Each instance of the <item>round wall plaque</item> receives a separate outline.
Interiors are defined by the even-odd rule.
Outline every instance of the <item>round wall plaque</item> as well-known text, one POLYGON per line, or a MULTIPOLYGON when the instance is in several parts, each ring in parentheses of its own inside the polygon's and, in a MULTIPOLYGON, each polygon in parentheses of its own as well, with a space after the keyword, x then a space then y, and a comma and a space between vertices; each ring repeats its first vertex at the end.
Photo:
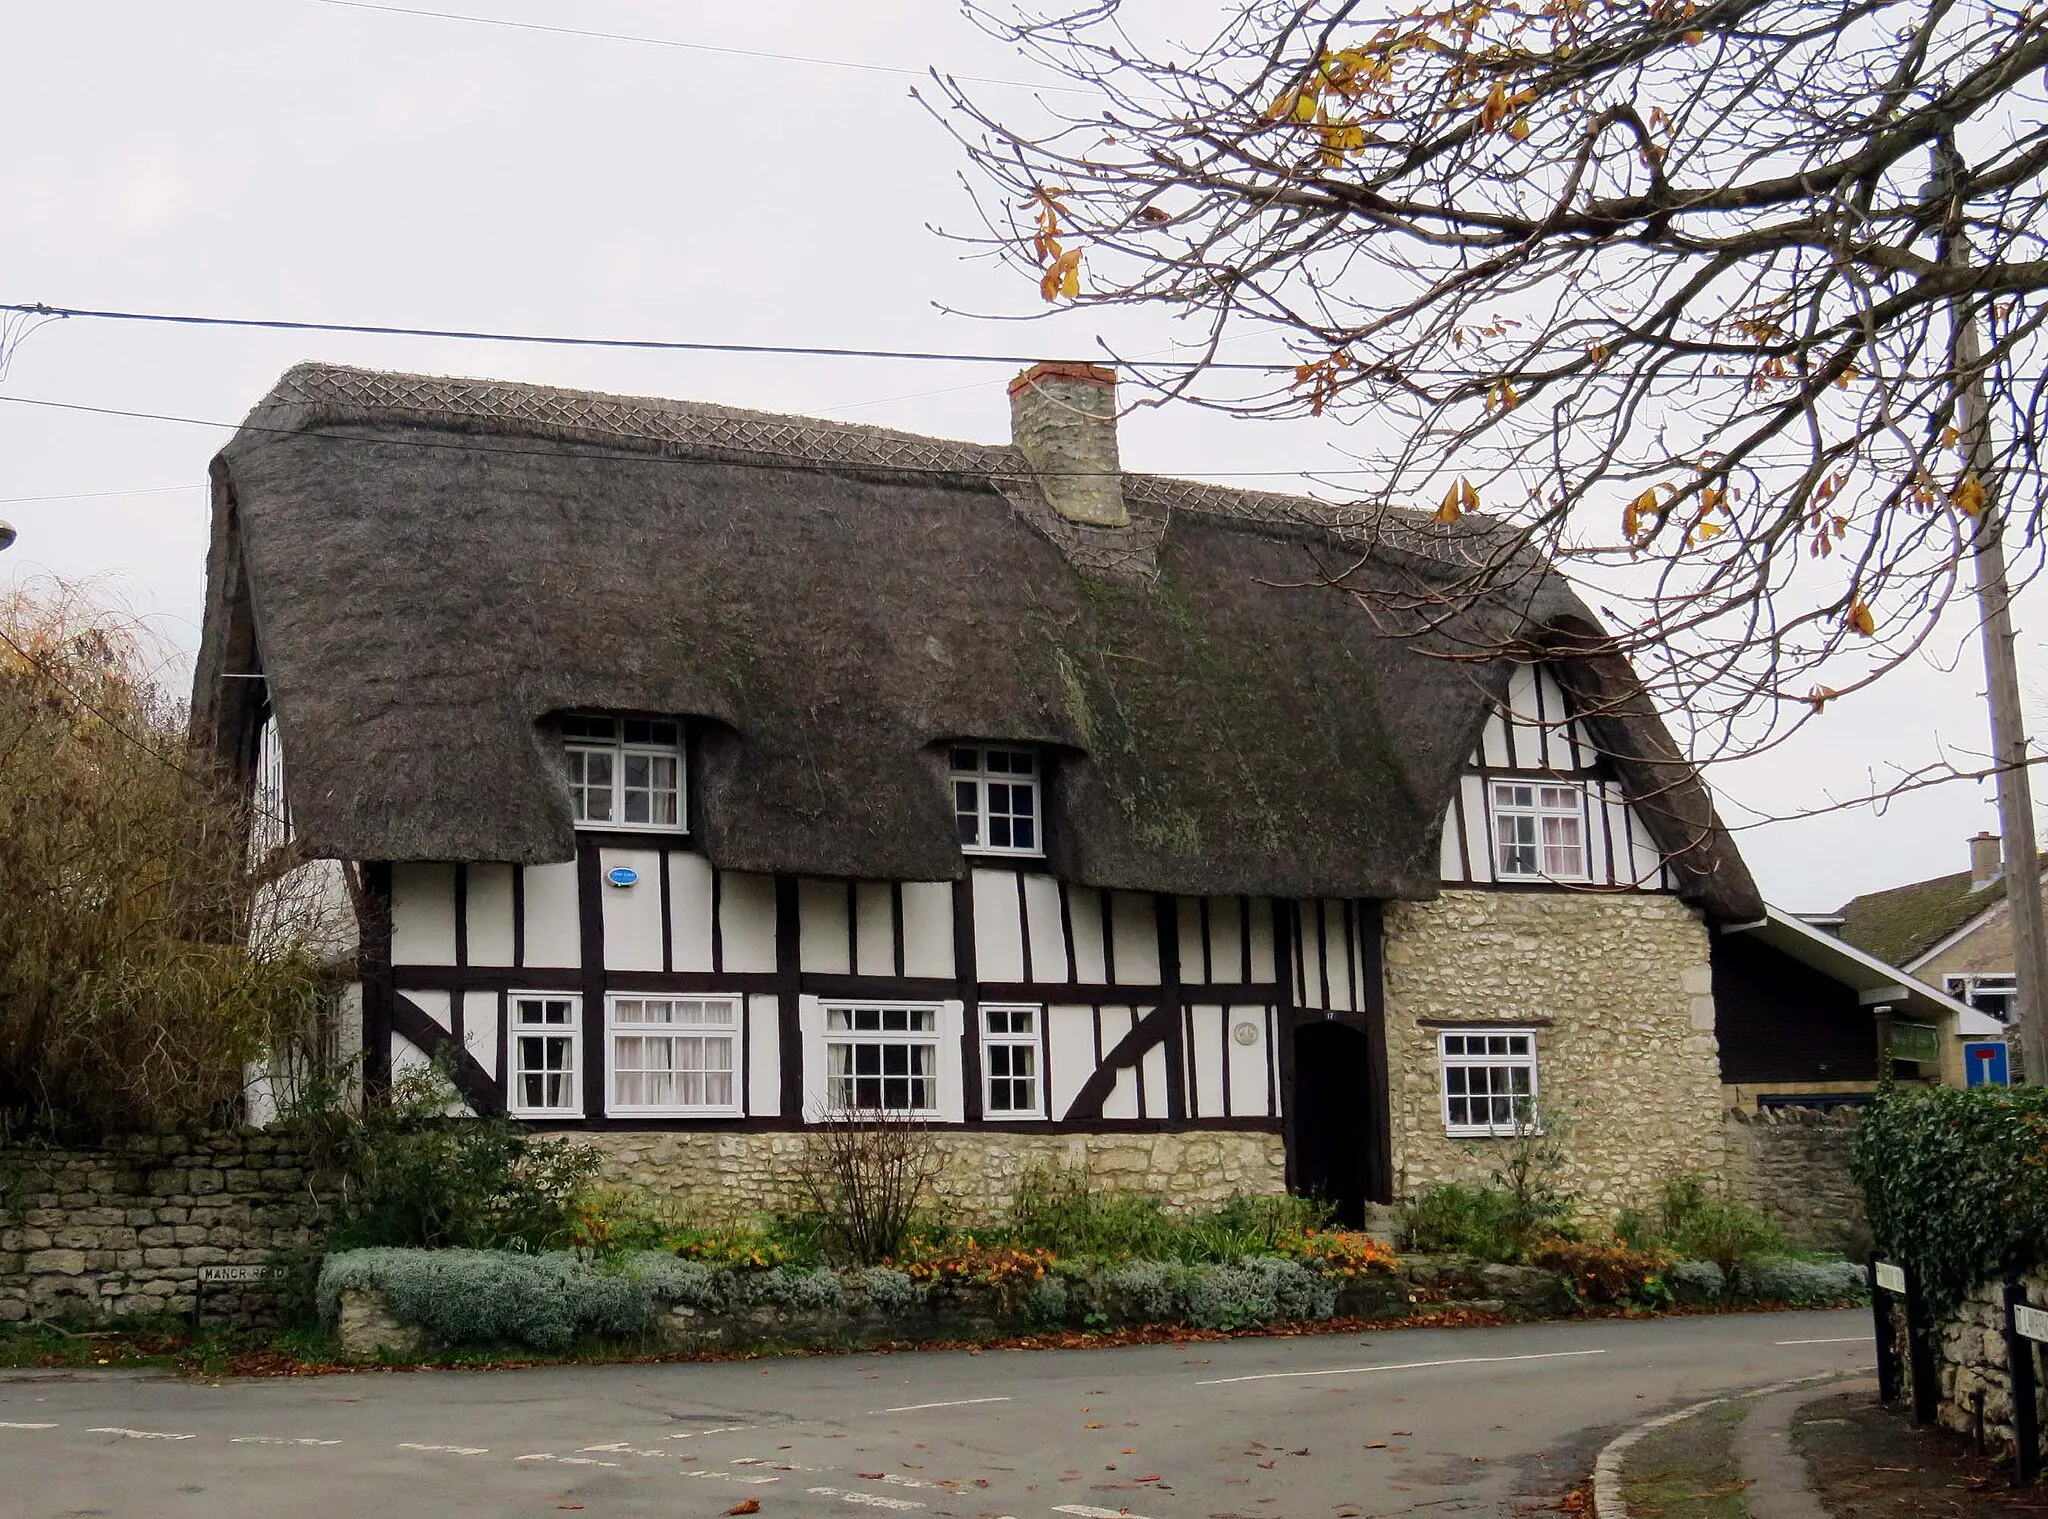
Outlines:
POLYGON ((1254 1023, 1246 1021, 1237 1023, 1232 1031, 1232 1037, 1238 1045, 1248 1047, 1258 1042, 1260 1035, 1259 1030, 1254 1023))
POLYGON ((619 866, 607 871, 606 878, 612 886, 622 888, 629 887, 635 884, 639 878, 637 871, 631 867, 619 866))

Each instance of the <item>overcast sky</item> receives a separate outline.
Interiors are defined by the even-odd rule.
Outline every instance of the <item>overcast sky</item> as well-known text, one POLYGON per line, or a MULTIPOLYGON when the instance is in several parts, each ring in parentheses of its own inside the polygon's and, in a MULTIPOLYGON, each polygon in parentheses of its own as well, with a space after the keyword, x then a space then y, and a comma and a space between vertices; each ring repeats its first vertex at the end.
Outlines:
MULTIPOLYGON (((1027 325, 949 316, 938 308, 1038 315, 1030 284, 934 236, 928 224, 972 225, 953 145, 909 95, 909 68, 1028 80, 1021 66, 939 0, 787 0, 749 7, 635 0, 440 0, 447 11, 879 66, 861 69, 475 25, 315 0, 73 0, 12 11, 0 191, 9 236, 0 259, 0 302, 554 333, 1074 355, 1103 333, 1130 351, 1165 349, 1175 337, 1165 318, 1073 313, 1027 325)), ((393 338, 353 338, 71 322, 46 325, 17 346, 0 384, 0 513, 21 531, 0 575, 85 578, 150 618, 173 649, 190 653, 204 594, 205 464, 229 430, 22 404, 35 399, 232 424, 290 364, 307 358, 726 402, 997 442, 1006 432, 1005 369, 861 361, 623 354, 393 338)), ((1839 704, 1792 749, 1714 773, 1730 822, 1828 805, 1945 751, 1973 765, 1986 746, 1981 658, 1962 615, 1921 661, 1865 697, 1839 704)), ((1990 791, 1964 782, 1891 804, 1744 829, 1737 836, 1768 897, 1792 909, 1828 908, 1859 892, 1963 867, 1967 834, 1998 825, 1990 791)), ((1122 424, 1128 467, 1291 489, 1283 473, 1339 466, 1367 428, 1223 421, 1200 411, 1142 410, 1122 424)), ((2040 664, 2048 616, 2021 615, 2023 672, 2040 664)), ((983 96, 1031 109, 1029 92, 987 86, 983 96)))

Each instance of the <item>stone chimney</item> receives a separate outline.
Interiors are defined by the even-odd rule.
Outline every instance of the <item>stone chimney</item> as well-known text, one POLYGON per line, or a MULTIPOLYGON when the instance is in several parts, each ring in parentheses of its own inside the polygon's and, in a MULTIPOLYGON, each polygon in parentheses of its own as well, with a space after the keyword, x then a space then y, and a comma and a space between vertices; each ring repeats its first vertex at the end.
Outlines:
POLYGON ((1088 527, 1123 528, 1131 523, 1123 498, 1116 426, 1115 371, 1082 362, 1042 362, 1021 373, 1010 384, 1013 443, 1033 471, 1046 501, 1065 520, 1088 527))
POLYGON ((1980 890, 1995 881, 2002 873, 2001 837, 1988 831, 1982 831, 1969 840, 1971 867, 1971 890, 1980 890))

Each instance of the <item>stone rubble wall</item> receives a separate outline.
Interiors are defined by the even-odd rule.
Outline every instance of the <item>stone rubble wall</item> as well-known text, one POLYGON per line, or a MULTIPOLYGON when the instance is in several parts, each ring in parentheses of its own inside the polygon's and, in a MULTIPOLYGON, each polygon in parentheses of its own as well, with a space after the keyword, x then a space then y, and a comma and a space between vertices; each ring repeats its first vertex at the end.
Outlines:
MULTIPOLYGON (((321 1212, 319 1185, 302 1151, 284 1137, 248 1130, 193 1136, 135 1136, 102 1148, 72 1149, 0 1146, 0 1323, 59 1317, 91 1323, 148 1314, 191 1314, 201 1265, 265 1265, 274 1252, 306 1249, 318 1243, 321 1212)), ((266 1284, 208 1286, 204 1303, 207 1323, 263 1324, 276 1321, 276 1290, 266 1284)))
POLYGON ((1861 1118, 1859 1109, 1844 1107, 1831 1109, 1780 1108, 1751 1112, 1728 1109, 1725 1126, 1726 1176, 1730 1198, 1758 1210, 1796 1244, 1840 1253, 1853 1260, 1867 1257, 1872 1241, 1861 1189, 1850 1169, 1861 1118))
MULTIPOLYGON (((1946 1428, 1973 1435, 1980 1394, 1986 1443, 2009 1455, 2015 1447, 2011 1382, 2005 1351, 2003 1293, 2004 1281, 1981 1282, 1936 1330, 1937 1422, 1946 1428)), ((2048 1266, 2022 1275, 2029 1303, 2048 1307, 2048 1266)), ((1910 1364, 1905 1374, 1910 1387, 1910 1364)))
MULTIPOLYGON (((1208 1130, 1044 1134, 938 1132, 935 1137, 943 1162, 935 1189, 939 1212, 971 1225, 1001 1218, 1024 1177, 1033 1167, 1064 1166, 1084 1169, 1107 1186, 1159 1193, 1170 1212, 1189 1212, 1213 1206, 1236 1194, 1271 1194, 1285 1191, 1285 1156, 1282 1138, 1276 1131, 1208 1130)), ((604 1153, 604 1180, 646 1191, 702 1224, 736 1222, 796 1205, 794 1176, 806 1140, 797 1132, 730 1130, 655 1132, 609 1131, 565 1135, 604 1153)))
POLYGON ((1541 1105, 1559 1131, 1564 1162, 1558 1181, 1588 1219, 1604 1221, 1625 1207, 1647 1205, 1673 1175, 1722 1171, 1721 1092, 1707 933, 1698 913, 1674 897, 1658 894, 1445 890, 1435 901, 1387 903, 1385 910, 1385 994, 1396 1193, 1409 1197, 1441 1181, 1483 1182, 1507 1160, 1508 1138, 1452 1138, 1444 1132, 1436 1038, 1443 1025, 1524 1026, 1535 1030, 1541 1105))

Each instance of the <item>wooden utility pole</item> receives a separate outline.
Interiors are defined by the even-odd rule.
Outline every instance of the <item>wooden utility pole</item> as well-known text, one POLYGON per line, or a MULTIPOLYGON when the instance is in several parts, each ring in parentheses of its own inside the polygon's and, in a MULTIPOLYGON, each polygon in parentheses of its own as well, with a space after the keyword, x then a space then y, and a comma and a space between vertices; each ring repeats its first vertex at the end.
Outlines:
MULTIPOLYGON (((1972 546, 1986 673, 2015 976, 2015 1014, 2025 1078, 2041 1083, 2048 1075, 2048 925, 2044 925, 2042 890, 2031 793, 2028 746, 2024 726, 2003 539, 2004 510, 1997 484, 1979 326, 1966 294, 1958 293, 1951 303, 1953 368, 1960 388, 1959 422, 1966 466, 1984 488, 1972 546)), ((1968 271, 1971 256, 1958 202, 1944 232, 1943 262, 1952 270, 1968 271)), ((1955 187, 1959 162, 1951 140, 1936 145, 1935 183, 1955 187)))

